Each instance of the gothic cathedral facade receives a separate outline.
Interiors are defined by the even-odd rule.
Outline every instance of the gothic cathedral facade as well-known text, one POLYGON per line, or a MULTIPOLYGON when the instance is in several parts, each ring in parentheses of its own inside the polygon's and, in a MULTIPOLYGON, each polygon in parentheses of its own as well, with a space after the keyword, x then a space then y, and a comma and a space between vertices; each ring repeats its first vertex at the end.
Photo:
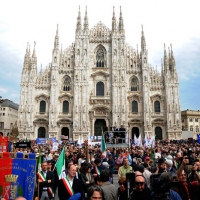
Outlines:
POLYGON ((75 42, 69 47, 63 50, 59 43, 59 32, 57 28, 52 55, 52 61, 46 69, 37 72, 37 61, 35 45, 31 56, 29 44, 27 47, 24 59, 24 64, 21 79, 20 102, 18 114, 18 124, 20 137, 26 137, 31 139, 56 137, 57 139, 66 138, 74 140, 83 139, 87 139, 87 136, 101 135, 101 130, 106 126, 110 129, 115 126, 119 128, 122 124, 125 128, 129 138, 138 137, 140 134, 142 138, 153 135, 158 139, 181 139, 181 115, 179 95, 179 88, 178 77, 172 47, 167 51, 164 46, 164 56, 160 73, 149 64, 145 37, 142 27, 141 44, 141 48, 139 53, 138 48, 134 49, 126 43, 124 25, 121 9, 118 23, 113 8, 112 27, 111 31, 101 22, 89 30, 87 8, 82 25, 81 15, 79 9, 75 35, 75 42))

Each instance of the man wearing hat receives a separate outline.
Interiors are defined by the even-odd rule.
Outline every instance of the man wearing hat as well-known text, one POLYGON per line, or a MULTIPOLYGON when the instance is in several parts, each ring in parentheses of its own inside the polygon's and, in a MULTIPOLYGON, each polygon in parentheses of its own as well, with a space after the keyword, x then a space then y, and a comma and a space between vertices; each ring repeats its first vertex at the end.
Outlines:
POLYGON ((165 172, 167 172, 166 167, 165 160, 162 158, 158 159, 158 163, 157 161, 156 167, 153 168, 152 171, 153 174, 159 174, 165 172))

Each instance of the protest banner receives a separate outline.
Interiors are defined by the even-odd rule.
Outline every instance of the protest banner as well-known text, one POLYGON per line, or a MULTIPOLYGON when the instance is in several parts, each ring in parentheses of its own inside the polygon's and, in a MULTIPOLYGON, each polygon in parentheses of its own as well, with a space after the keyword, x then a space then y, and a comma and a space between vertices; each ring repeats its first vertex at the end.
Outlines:
POLYGON ((8 152, 3 152, 2 156, 0 159, 0 170, 1 174, 0 179, 0 196, 1 196, 7 200, 14 199, 19 196, 23 196, 24 197, 28 200, 32 200, 33 199, 34 191, 35 175, 36 169, 36 163, 35 154, 30 154, 28 155, 28 159, 22 158, 24 157, 23 153, 17 153, 17 154, 16 158, 10 158, 10 153, 8 152))

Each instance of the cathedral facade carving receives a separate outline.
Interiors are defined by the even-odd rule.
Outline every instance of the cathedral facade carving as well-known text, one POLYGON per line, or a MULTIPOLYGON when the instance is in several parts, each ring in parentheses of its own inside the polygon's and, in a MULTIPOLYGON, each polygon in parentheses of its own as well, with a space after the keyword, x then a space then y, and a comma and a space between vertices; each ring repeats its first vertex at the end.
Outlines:
POLYGON ((101 135, 101 131, 104 126, 111 127, 124 125, 128 133, 128 138, 138 137, 141 133, 142 139, 146 135, 155 135, 159 139, 181 139, 181 118, 178 77, 172 47, 167 52, 165 46, 161 74, 153 67, 148 63, 148 53, 143 28, 141 38, 141 48, 139 53, 138 48, 134 49, 126 43, 124 25, 121 8, 118 23, 113 9, 112 26, 111 30, 101 22, 97 23, 93 28, 89 29, 87 9, 82 24, 80 9, 78 14, 75 37, 75 42, 70 46, 63 50, 60 44, 59 32, 57 28, 52 55, 52 61, 45 69, 41 69, 38 74, 37 70, 36 43, 31 56, 29 44, 27 46, 21 78, 20 104, 18 114, 20 122, 19 131, 21 136, 25 135, 31 139, 42 137, 56 137, 60 139, 61 135, 75 140, 78 138, 86 139, 88 135, 101 135))

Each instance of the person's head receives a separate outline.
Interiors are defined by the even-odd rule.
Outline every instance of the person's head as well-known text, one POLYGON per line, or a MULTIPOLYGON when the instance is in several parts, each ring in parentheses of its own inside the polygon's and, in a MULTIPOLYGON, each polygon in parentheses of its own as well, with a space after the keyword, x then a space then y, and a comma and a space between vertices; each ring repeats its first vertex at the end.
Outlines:
POLYGON ((173 165, 173 164, 172 160, 166 160, 165 163, 167 168, 170 169, 173 165))
POLYGON ((45 171, 43 172, 47 171, 47 162, 45 160, 41 165, 42 171, 45 171))
POLYGON ((69 160, 67 163, 67 167, 69 167, 69 166, 74 164, 73 160, 69 160))
POLYGON ((177 177, 179 182, 186 182, 187 180, 187 175, 185 171, 183 169, 181 173, 178 177, 177 177))
POLYGON ((103 170, 102 170, 100 174, 100 179, 103 181, 101 182, 105 182, 109 181, 110 176, 110 172, 109 169, 105 169, 103 170))
POLYGON ((135 187, 136 191, 141 192, 142 192, 145 187, 145 178, 141 175, 136 175, 135 180, 135 187))
POLYGON ((163 158, 159 158, 161 159, 158 159, 158 166, 159 168, 164 170, 166 166, 165 161, 163 158))
POLYGON ((126 158, 123 158, 123 162, 124 166, 128 166, 128 162, 129 164, 128 159, 129 158, 124 157, 126 158))
POLYGON ((176 158, 177 160, 181 158, 182 156, 181 152, 179 152, 176 154, 176 158))
POLYGON ((96 185, 101 186, 103 183, 99 175, 98 174, 95 178, 94 176, 94 182, 96 185))
POLYGON ((126 187, 126 177, 120 177, 119 181, 118 182, 121 189, 125 189, 126 187))
POLYGON ((149 163, 150 161, 150 157, 148 156, 146 156, 144 160, 144 162, 149 163))
POLYGON ((170 188, 170 184, 173 180, 173 178, 172 173, 168 172, 163 172, 162 174, 161 172, 160 179, 158 182, 155 191, 156 189, 155 193, 158 194, 165 194, 169 192, 170 188))
POLYGON ((52 164, 51 160, 48 160, 47 163, 47 170, 51 171, 52 169, 52 164))
POLYGON ((74 178, 76 176, 76 172, 77 170, 76 166, 72 164, 73 165, 68 166, 68 175, 70 178, 74 178))
POLYGON ((94 186, 89 187, 87 193, 87 200, 104 200, 104 196, 102 188, 98 186, 94 185, 94 186))
POLYGON ((101 164, 101 159, 100 158, 96 158, 94 161, 94 163, 98 166, 102 165, 101 164))
POLYGON ((81 173, 86 174, 91 170, 88 169, 91 169, 91 165, 88 163, 82 163, 80 170, 81 173))
POLYGON ((15 200, 25 200, 27 199, 21 196, 18 197, 16 197, 15 200))

